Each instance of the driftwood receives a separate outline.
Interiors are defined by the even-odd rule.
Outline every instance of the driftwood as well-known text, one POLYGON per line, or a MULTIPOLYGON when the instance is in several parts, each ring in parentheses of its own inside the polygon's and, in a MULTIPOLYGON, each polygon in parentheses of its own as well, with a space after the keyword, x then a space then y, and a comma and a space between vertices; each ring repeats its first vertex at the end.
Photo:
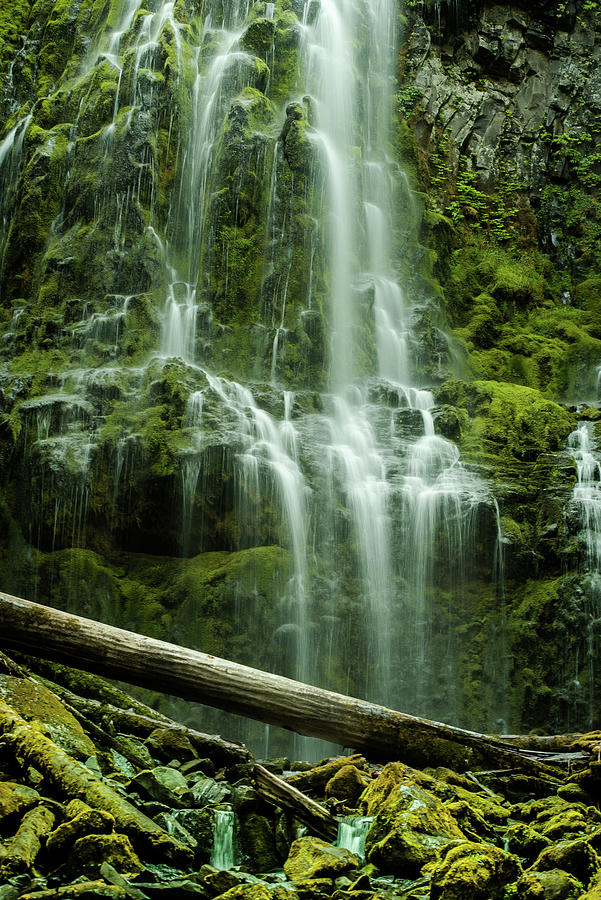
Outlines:
POLYGON ((554 773, 553 766, 566 766, 587 758, 584 754, 556 753, 517 747, 515 739, 508 741, 397 712, 367 701, 349 697, 172 644, 147 637, 0 593, 0 646, 36 654, 135 684, 175 695, 359 750, 379 759, 401 759, 421 765, 449 765, 456 769, 471 769, 483 764, 504 767, 516 766, 530 774, 554 773))

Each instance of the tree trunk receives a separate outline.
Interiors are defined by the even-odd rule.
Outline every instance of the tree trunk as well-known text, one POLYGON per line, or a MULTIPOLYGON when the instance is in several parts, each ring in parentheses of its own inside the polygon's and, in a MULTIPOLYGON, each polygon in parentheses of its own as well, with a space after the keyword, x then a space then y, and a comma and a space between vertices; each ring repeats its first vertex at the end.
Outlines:
POLYGON ((5 648, 15 648, 138 685, 174 695, 366 752, 373 758, 402 760, 417 765, 446 765, 457 770, 473 768, 478 765, 515 766, 535 774, 545 770, 545 760, 556 761, 553 754, 521 749, 503 740, 397 712, 363 700, 349 697, 172 644, 0 593, 0 645, 5 648))

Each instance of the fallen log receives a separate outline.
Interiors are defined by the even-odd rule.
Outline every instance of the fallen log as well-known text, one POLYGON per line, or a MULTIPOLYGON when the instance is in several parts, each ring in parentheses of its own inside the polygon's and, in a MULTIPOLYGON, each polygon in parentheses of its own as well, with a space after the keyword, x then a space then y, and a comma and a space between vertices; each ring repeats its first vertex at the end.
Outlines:
POLYGON ((109 811, 119 823, 121 829, 132 838, 133 843, 155 854, 158 859, 176 863, 192 861, 192 854, 188 847, 169 834, 98 778, 82 764, 74 760, 51 740, 34 724, 29 724, 0 698, 0 733, 16 757, 37 769, 63 796, 83 798, 92 808, 109 811))
MULTIPOLYGON (((172 644, 0 593, 0 646, 36 654, 134 684, 171 694, 289 729, 303 735, 318 737, 365 752, 378 759, 401 759, 419 765, 447 765, 458 770, 472 769, 481 763, 500 767, 517 765, 524 771, 536 774, 557 771, 545 765, 546 756, 556 760, 555 754, 521 749, 501 739, 398 712, 360 699, 349 697, 172 644)), ((582 754, 569 754, 569 765, 587 758, 582 754)))
POLYGON ((323 806, 307 797, 296 788, 279 778, 259 764, 254 764, 253 773, 259 795, 264 799, 278 806, 291 810, 297 819, 307 826, 312 834, 318 835, 328 841, 333 841, 337 837, 338 829, 338 820, 323 806))

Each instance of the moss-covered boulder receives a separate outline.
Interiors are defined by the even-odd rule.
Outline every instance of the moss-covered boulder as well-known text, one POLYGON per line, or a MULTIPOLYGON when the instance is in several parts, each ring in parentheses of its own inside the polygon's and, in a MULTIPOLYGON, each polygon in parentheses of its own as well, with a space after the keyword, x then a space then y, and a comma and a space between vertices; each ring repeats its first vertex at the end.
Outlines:
POLYGON ((70 851, 76 841, 83 836, 94 834, 109 834, 114 830, 115 820, 111 814, 103 810, 93 809, 82 802, 76 800, 67 805, 67 820, 58 826, 48 837, 46 845, 47 851, 58 856, 70 851))
POLYGON ((400 783, 390 792, 383 806, 379 808, 365 840, 365 850, 368 861, 383 871, 411 878, 417 876, 424 865, 436 858, 442 849, 452 842, 465 840, 465 836, 452 816, 441 801, 432 793, 414 784, 400 783))
POLYGON ((516 823, 507 829, 504 835, 504 839, 507 847, 510 851, 522 857, 533 859, 537 857, 539 853, 551 844, 550 839, 541 834, 536 829, 525 823, 516 823))
POLYGON ((335 773, 325 786, 325 797, 344 801, 348 807, 355 807, 361 795, 368 784, 370 780, 355 765, 347 765, 342 767, 339 771, 335 773))
POLYGON ((107 862, 120 873, 135 874, 143 871, 144 867, 137 856, 129 839, 126 835, 115 833, 110 834, 94 834, 85 836, 78 839, 73 846, 72 852, 66 866, 78 874, 84 874, 90 876, 98 876, 103 862, 107 862))
POLYGON ((324 877, 336 877, 360 866, 358 858, 347 849, 336 847, 320 839, 307 836, 295 840, 291 846, 288 858, 284 864, 284 870, 290 881, 296 881, 324 877))
POLYGON ((6 781, 0 781, 0 823, 11 817, 20 815, 38 803, 40 799, 39 793, 35 789, 17 783, 6 781))
POLYGON ((560 869, 573 875, 586 886, 600 871, 601 865, 598 855, 586 838, 573 841, 561 841, 546 848, 542 851, 533 866, 533 870, 540 872, 553 869, 560 869))
POLYGON ((506 887, 521 875, 521 866, 518 858, 496 847, 486 844, 462 843, 449 849, 443 856, 441 861, 432 867, 431 880, 431 900, 503 900, 506 887))
POLYGON ((518 880, 515 886, 515 895, 522 900, 575 900, 582 895, 582 885, 573 875, 558 869, 542 872, 531 871, 525 874, 518 880))

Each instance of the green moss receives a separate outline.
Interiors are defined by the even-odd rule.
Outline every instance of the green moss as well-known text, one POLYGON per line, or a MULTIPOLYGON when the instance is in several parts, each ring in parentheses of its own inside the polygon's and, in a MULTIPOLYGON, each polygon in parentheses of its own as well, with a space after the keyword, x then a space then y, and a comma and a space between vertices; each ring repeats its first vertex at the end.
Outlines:
POLYGON ((498 848, 479 844, 463 843, 448 850, 440 862, 433 868, 431 883, 431 900, 502 900, 506 886, 515 881, 521 873, 521 866, 517 857, 509 854, 498 848))

